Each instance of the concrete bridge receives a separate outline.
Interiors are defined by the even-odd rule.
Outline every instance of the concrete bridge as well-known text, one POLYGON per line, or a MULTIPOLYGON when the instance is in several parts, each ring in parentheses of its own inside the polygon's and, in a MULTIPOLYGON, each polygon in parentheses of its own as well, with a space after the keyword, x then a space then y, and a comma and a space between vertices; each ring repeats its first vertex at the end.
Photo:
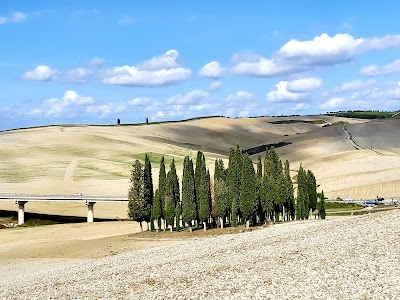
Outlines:
POLYGON ((68 195, 59 195, 37 194, 0 194, 0 201, 14 201, 14 203, 18 205, 18 225, 24 224, 25 220, 24 216, 25 214, 25 204, 28 202, 80 202, 84 203, 87 207, 87 222, 93 222, 94 218, 94 204, 97 202, 128 202, 127 196, 109 196, 87 195, 78 194, 68 195))

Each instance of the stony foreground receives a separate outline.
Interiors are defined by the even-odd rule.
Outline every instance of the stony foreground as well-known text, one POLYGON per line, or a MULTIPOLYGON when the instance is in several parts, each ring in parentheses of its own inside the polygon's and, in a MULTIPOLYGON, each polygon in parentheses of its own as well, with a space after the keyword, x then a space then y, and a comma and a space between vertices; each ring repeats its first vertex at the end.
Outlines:
POLYGON ((0 298, 9 299, 397 299, 400 295, 400 210, 391 211, 344 219, 298 222, 276 225, 265 229, 239 234, 185 241, 180 244, 126 253, 101 259, 77 263, 67 263, 54 266, 50 269, 23 274, 10 278, 4 273, 0 282, 0 298))

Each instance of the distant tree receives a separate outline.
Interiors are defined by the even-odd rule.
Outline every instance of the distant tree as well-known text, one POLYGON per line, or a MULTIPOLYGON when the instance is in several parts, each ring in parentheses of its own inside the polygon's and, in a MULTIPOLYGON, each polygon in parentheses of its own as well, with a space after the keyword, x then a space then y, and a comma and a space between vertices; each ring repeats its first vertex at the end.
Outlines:
POLYGON ((243 156, 242 166, 241 177, 240 200, 239 205, 241 213, 246 222, 246 228, 249 228, 250 219, 252 218, 256 211, 257 205, 257 180, 252 161, 248 155, 243 156))
POLYGON ((149 124, 149 121, 147 117, 146 118, 146 124, 149 124))
POLYGON ((195 198, 195 181, 194 177, 193 162, 187 155, 184 160, 184 164, 182 180, 182 214, 183 224, 187 223, 189 226, 189 231, 192 232, 192 220, 197 219, 197 212, 195 198))
POLYGON ((143 231, 142 222, 147 220, 149 218, 150 212, 151 207, 144 197, 144 180, 143 182, 144 173, 142 168, 142 164, 137 160, 136 160, 131 171, 130 186, 128 194, 128 214, 131 219, 140 223, 141 230, 143 231))
POLYGON ((120 125, 120 119, 118 117, 117 121, 117 125, 120 125))
MULTIPOLYGON (((153 203, 153 189, 152 170, 151 163, 148 154, 146 154, 145 157, 144 173, 143 175, 144 189, 143 194, 144 192, 144 198, 146 202, 149 207, 152 207, 153 203)), ((150 222, 150 227, 152 231, 154 227, 154 225, 151 214, 148 215, 148 216, 147 222, 150 222)))

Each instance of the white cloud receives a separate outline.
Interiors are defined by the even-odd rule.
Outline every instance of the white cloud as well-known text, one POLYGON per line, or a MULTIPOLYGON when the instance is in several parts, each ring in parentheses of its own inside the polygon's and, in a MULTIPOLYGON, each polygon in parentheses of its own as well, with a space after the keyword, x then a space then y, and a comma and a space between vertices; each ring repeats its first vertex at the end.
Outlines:
POLYGON ((216 78, 221 78, 225 70, 220 65, 218 61, 212 61, 201 68, 199 72, 199 75, 203 77, 216 78))
POLYGON ((8 16, 5 17, 1 16, 0 17, 0 25, 3 24, 10 22, 13 23, 18 23, 26 21, 26 20, 28 16, 27 14, 20 12, 16 11, 18 12, 14 12, 8 16))
POLYGON ((126 108, 125 105, 122 104, 120 105, 117 107, 116 106, 115 112, 121 112, 125 111, 126 108))
POLYGON ((215 81, 211 83, 208 89, 210 91, 214 91, 219 90, 222 86, 221 82, 217 81, 215 81))
POLYGON ((296 93, 310 92, 311 91, 322 86, 323 82, 321 79, 317 78, 309 77, 311 78, 303 78, 295 80, 288 82, 287 87, 286 87, 289 92, 296 93))
POLYGON ((308 109, 311 107, 308 104, 304 103, 297 103, 294 107, 290 108, 294 111, 303 111, 308 109))
POLYGON ((284 61, 280 62, 275 59, 269 59, 260 57, 256 60, 252 59, 248 61, 239 61, 232 69, 233 74, 237 75, 241 75, 263 77, 270 77, 299 72, 299 71, 304 70, 304 67, 297 66, 293 64, 285 62, 284 61))
POLYGON ((308 95, 307 93, 294 93, 287 90, 287 87, 289 82, 287 81, 281 81, 275 86, 275 90, 269 92, 266 97, 267 101, 272 102, 288 102, 297 101, 301 99, 302 99, 308 95))
POLYGON ((27 18, 27 14, 20 12, 16 12, 12 13, 12 14, 10 19, 12 23, 13 22, 17 23, 25 21, 27 18))
POLYGON ((129 101, 128 100, 128 104, 134 106, 143 106, 151 104, 151 99, 149 98, 142 98, 138 97, 133 99, 129 101))
POLYGON ((44 65, 40 65, 33 70, 34 71, 28 71, 21 77, 25 80, 26 80, 47 81, 55 79, 56 75, 57 75, 57 71, 52 69, 48 66, 44 65))
POLYGON ((361 75, 368 76, 372 76, 387 75, 400 73, 400 59, 389 64, 382 66, 374 65, 370 65, 362 68, 360 72, 361 75))
POLYGON ((168 104, 183 105, 188 104, 192 104, 196 102, 209 96, 210 95, 206 92, 202 90, 193 90, 183 95, 179 94, 173 97, 169 98, 167 102, 168 104))
POLYGON ((137 66, 130 66, 126 65, 121 67, 116 67, 106 71, 103 77, 102 82, 106 84, 115 85, 133 86, 150 87, 171 85, 187 79, 191 76, 191 70, 179 66, 178 61, 179 53, 175 50, 168 50, 165 54, 151 59, 137 66))
POLYGON ((191 70, 183 68, 168 69, 164 69, 152 71, 145 71, 137 69, 135 66, 124 66, 122 67, 117 67, 109 71, 107 75, 102 79, 103 83, 113 85, 136 86, 143 87, 166 86, 174 84, 187 79, 191 76, 191 70))
POLYGON ((178 62, 179 54, 179 52, 173 49, 172 49, 160 56, 154 57, 138 65, 138 69, 143 70, 150 70, 171 69, 179 68, 180 66, 178 62))
POLYGON ((339 108, 343 106, 345 102, 345 100, 344 98, 336 97, 334 98, 332 98, 325 102, 320 105, 320 107, 321 109, 330 110, 339 108))
POLYGON ((337 34, 332 37, 325 33, 317 36, 311 40, 301 41, 293 39, 284 44, 271 58, 265 58, 252 53, 238 53, 233 56, 232 61, 234 65, 231 70, 233 74, 240 75, 264 77, 271 77, 297 73, 318 68, 319 67, 330 66, 351 61, 358 55, 369 51, 382 50, 392 48, 400 48, 400 35, 389 35, 381 37, 363 38, 355 38, 349 34, 337 34))
POLYGON ((66 72, 65 79, 69 82, 78 83, 82 84, 87 82, 89 79, 89 77, 92 73, 93 72, 83 68, 78 68, 66 72))
POLYGON ((343 92, 354 91, 358 90, 363 89, 372 85, 376 83, 376 81, 371 79, 371 80, 366 81, 362 81, 358 80, 347 82, 342 83, 340 87, 335 89, 334 91, 337 92, 343 92))
POLYGON ((76 91, 72 90, 67 90, 61 99, 57 98, 52 98, 44 101, 42 108, 38 108, 34 109, 30 112, 30 115, 41 116, 47 116, 64 115, 68 109, 79 109, 83 106, 90 105, 94 103, 95 101, 92 97, 79 95, 76 91))
POLYGON ((254 98, 254 96, 252 93, 245 91, 239 91, 234 94, 227 96, 226 100, 229 102, 233 102, 245 100, 250 100, 254 98))
POLYGON ((106 62, 105 61, 103 58, 97 57, 96 57, 92 58, 92 59, 88 61, 88 65, 96 66, 101 65, 102 65, 106 62))
POLYGON ((111 113, 112 109, 112 105, 111 103, 107 103, 105 104, 97 105, 93 105, 89 106, 86 108, 86 112, 96 114, 100 116, 102 118, 106 117, 111 113))

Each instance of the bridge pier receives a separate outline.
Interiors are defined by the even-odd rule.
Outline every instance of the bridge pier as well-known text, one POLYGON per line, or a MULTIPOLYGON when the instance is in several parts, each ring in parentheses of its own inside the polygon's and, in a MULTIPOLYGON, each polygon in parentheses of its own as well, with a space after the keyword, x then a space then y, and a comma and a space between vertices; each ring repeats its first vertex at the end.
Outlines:
POLYGON ((24 206, 28 201, 22 200, 15 200, 15 204, 19 205, 18 206, 18 225, 20 225, 24 224, 24 215, 25 211, 24 206))
POLYGON ((93 222, 94 220, 94 208, 93 208, 95 203, 97 203, 92 201, 86 200, 87 210, 88 208, 87 218, 87 222, 93 222))

